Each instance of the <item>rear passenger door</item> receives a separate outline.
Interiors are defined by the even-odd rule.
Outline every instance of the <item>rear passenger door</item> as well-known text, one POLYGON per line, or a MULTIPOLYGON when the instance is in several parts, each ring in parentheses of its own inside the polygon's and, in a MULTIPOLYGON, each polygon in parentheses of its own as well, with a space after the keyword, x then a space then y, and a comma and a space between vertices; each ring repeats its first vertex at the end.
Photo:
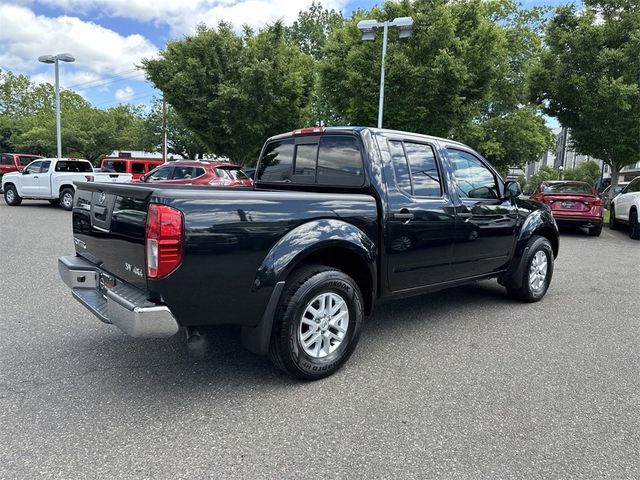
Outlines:
POLYGON ((455 235, 455 226, 454 207, 448 193, 436 145, 427 142, 380 137, 378 141, 386 144, 389 154, 392 168, 385 171, 393 174, 394 178, 386 178, 388 209, 389 217, 387 221, 386 242, 387 279, 390 290, 394 292, 446 282, 452 278, 451 265, 455 235))

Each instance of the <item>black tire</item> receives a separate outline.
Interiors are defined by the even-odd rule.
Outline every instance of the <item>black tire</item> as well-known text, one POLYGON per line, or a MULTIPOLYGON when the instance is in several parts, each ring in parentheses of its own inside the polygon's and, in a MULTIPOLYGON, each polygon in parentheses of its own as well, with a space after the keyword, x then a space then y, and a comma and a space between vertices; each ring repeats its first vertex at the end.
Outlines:
POLYGON ((612 230, 617 230, 621 228, 621 225, 619 221, 617 221, 615 214, 615 208, 612 202, 611 204, 610 215, 609 224, 609 228, 612 230))
POLYGON ((58 199, 50 199, 49 202, 52 206, 59 206, 60 204, 60 200, 58 199))
POLYGON ((521 284, 519 287, 506 285, 509 296, 515 299, 526 302, 536 302, 542 299, 548 290, 553 274, 553 265, 554 259, 552 247, 548 239, 540 236, 533 236, 528 243, 525 255, 521 261, 523 262, 521 284), (546 274, 543 282, 537 290, 532 284, 530 280, 530 273, 534 259, 538 252, 543 252, 546 257, 546 274))
POLYGON ((10 206, 20 206, 22 202, 22 197, 19 196, 17 190, 14 185, 8 185, 4 192, 4 196, 6 204, 10 206))
POLYGON ((589 235, 592 236, 596 236, 596 237, 600 236, 603 228, 603 225, 597 225, 599 226, 592 227, 588 229, 589 235))
MULTIPOLYGON (((352 354, 357 344, 364 315, 362 295, 356 282, 346 274, 330 267, 319 265, 312 265, 301 268, 292 274, 285 287, 275 315, 269 352, 269 356, 275 365, 294 378, 306 380, 317 380, 328 376, 339 370, 352 354), (312 329, 303 324, 303 317, 316 298, 323 293, 335 294, 343 300, 348 313, 346 331, 337 348, 320 358, 311 355, 305 351, 301 338, 312 329)), ((329 332, 332 327, 325 324, 324 329, 329 332)), ((326 345, 321 338, 318 342, 322 345, 326 345)), ((336 342, 331 338, 328 343, 336 342)), ((320 329, 320 324, 315 328, 320 329)))
POLYGON ((73 206, 74 190, 71 188, 65 188, 61 190, 59 197, 59 201, 62 208, 68 211, 72 210, 73 206), (70 196, 70 201, 69 198, 69 194, 70 196))
POLYGON ((638 220, 638 214, 636 210, 631 210, 629 217, 629 234, 630 238, 638 240, 640 239, 640 224, 638 220))

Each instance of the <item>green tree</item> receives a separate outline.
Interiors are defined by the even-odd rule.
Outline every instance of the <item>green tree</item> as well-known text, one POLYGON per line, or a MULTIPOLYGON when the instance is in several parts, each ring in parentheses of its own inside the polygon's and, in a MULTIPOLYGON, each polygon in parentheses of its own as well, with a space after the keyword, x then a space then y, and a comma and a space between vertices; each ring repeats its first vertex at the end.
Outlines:
POLYGON ((539 169, 536 173, 529 178, 529 180, 524 188, 525 192, 533 192, 541 183, 545 181, 556 180, 560 180, 560 172, 553 168, 548 166, 544 166, 539 169))
POLYGON ((617 185, 620 169, 640 159, 640 4, 635 0, 584 0, 584 9, 573 6, 558 8, 546 31, 545 42, 547 46, 542 63, 532 75, 533 91, 536 101, 545 102, 545 111, 559 119, 560 123, 570 129, 574 148, 579 152, 603 160, 611 167, 612 185, 617 185))
POLYGON ((344 20, 340 11, 326 9, 319 3, 313 2, 309 9, 304 11, 300 11, 297 19, 291 26, 287 28, 287 34, 289 41, 297 45, 300 50, 304 53, 311 56, 316 60, 320 60, 324 55, 323 49, 330 34, 337 28, 342 27, 344 20))
POLYGON ((600 178, 601 172, 601 167, 595 162, 590 160, 580 164, 574 168, 568 169, 564 172, 563 177, 566 180, 573 180, 582 181, 594 185, 597 183, 600 178))
POLYGON ((261 146, 266 137, 306 124, 309 118, 313 75, 313 60, 287 41, 285 29, 279 21, 257 33, 246 27, 243 36, 236 35, 230 25, 222 23, 215 29, 200 25, 195 35, 169 42, 158 58, 144 60, 143 65, 148 78, 160 89, 184 122, 214 154, 227 157, 241 164, 251 164, 255 162, 261 146))
POLYGON ((542 18, 541 11, 521 10, 516 3, 509 0, 466 0, 455 2, 444 0, 405 0, 397 3, 388 2, 367 12, 359 11, 330 37, 325 48, 325 58, 320 63, 321 93, 331 107, 327 123, 375 125, 377 119, 381 43, 383 35, 377 35, 375 42, 363 42, 356 23, 365 17, 383 20, 410 15, 415 21, 413 35, 401 41, 394 31, 390 31, 386 65, 386 80, 384 122, 385 127, 460 139, 476 147, 500 168, 524 164, 538 158, 551 144, 551 136, 535 106, 528 103, 527 73, 537 60, 539 49, 538 29, 542 18))

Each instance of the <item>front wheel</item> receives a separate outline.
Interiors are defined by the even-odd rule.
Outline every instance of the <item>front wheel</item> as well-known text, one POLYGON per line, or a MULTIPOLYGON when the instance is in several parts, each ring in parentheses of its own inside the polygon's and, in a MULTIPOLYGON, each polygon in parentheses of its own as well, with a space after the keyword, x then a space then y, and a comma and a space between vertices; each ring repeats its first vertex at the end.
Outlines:
POLYGON ((629 216, 629 234, 630 238, 638 240, 640 237, 640 224, 638 218, 638 214, 636 210, 633 210, 629 216))
POLYGON ((315 265, 305 267, 295 272, 287 283, 275 316, 269 354, 274 364, 293 377, 305 380, 317 380, 335 373, 348 359, 354 350, 358 341, 363 317, 363 302, 361 293, 355 281, 343 272, 326 266, 315 265))
POLYGON ((5 190, 4 195, 5 201, 7 205, 12 206, 18 206, 22 204, 22 199, 19 195, 16 188, 12 185, 8 185, 5 190))
POLYGON ((68 211, 72 210, 73 206, 74 190, 70 188, 64 188, 61 192, 59 198, 60 203, 63 208, 68 211))
POLYGON ((521 285, 517 287, 506 285, 508 293, 512 298, 527 302, 536 302, 543 298, 547 291, 553 274, 553 264, 554 260, 553 251, 550 242, 546 238, 538 236, 533 236, 529 241, 525 256, 521 260, 523 263, 521 285))

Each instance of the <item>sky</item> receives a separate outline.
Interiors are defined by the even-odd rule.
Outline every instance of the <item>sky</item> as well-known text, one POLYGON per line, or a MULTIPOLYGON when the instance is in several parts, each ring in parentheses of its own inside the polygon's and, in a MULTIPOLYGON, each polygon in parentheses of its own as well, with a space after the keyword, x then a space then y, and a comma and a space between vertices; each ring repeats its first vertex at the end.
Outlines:
MULTIPOLYGON (((169 39, 180 38, 193 32, 198 23, 216 25, 221 19, 230 22, 238 29, 245 23, 258 28, 279 19, 292 24, 300 10, 304 10, 311 4, 311 0, 12 0, 0 0, 0 69, 28 75, 36 82, 53 82, 53 66, 37 62, 38 57, 45 54, 70 53, 77 59, 74 63, 60 63, 60 81, 62 86, 76 91, 97 107, 106 108, 123 103, 148 104, 160 93, 145 81, 143 75, 136 67, 142 58, 153 58, 169 39)), ((369 8, 381 2, 373 0, 321 0, 325 7, 341 10, 346 17, 357 8, 369 8)), ((544 5, 555 6, 570 0, 521 0, 524 6, 544 5)))

